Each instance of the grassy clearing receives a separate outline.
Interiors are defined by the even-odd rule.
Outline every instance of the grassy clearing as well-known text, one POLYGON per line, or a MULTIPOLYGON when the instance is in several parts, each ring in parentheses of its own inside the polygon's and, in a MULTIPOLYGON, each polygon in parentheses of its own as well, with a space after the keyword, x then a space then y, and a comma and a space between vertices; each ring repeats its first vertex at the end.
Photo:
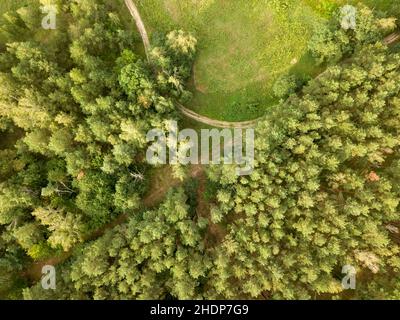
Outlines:
POLYGON ((306 46, 315 24, 321 19, 314 11, 300 1, 287 1, 290 5, 284 6, 280 1, 254 0, 237 0, 233 1, 217 0, 182 1, 176 0, 139 0, 138 5, 151 34, 157 31, 167 31, 178 28, 189 30, 199 39, 199 51, 194 70, 191 88, 195 95, 190 107, 197 112, 215 119, 236 121, 253 119, 262 115, 268 108, 277 102, 270 94, 271 87, 278 76, 289 71, 296 61, 308 62, 298 69, 310 75, 314 74, 313 64, 308 63, 309 59, 302 59, 306 51, 306 46))
MULTIPOLYGON (((199 113, 215 119, 233 121, 249 120, 260 116, 277 102, 271 94, 271 88, 278 76, 287 73, 295 73, 302 76, 314 76, 320 72, 315 66, 313 59, 307 55, 307 43, 316 24, 329 16, 337 7, 346 3, 356 3, 360 0, 237 0, 233 1, 223 0, 193 0, 189 1, 171 0, 136 0, 150 35, 155 35, 158 31, 165 32, 179 28, 191 31, 199 39, 199 50, 190 87, 195 96, 189 107, 199 113)), ((364 0, 363 2, 378 9, 395 14, 399 7, 398 0, 364 0)))

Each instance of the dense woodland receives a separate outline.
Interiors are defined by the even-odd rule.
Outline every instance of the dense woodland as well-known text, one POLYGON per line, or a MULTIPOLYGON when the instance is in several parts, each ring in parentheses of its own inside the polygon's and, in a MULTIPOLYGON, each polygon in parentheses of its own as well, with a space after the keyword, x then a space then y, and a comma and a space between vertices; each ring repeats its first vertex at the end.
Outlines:
POLYGON ((179 183, 171 186, 161 202, 147 206, 142 199, 152 191, 153 167, 145 161, 146 133, 152 128, 166 128, 171 119, 182 119, 175 106, 176 101, 188 101, 192 95, 185 87, 192 72, 197 40, 190 34, 181 30, 156 35, 149 61, 144 58, 136 32, 126 28, 118 12, 105 0, 59 1, 59 28, 49 31, 38 28, 41 22, 40 3, 6 14, 1 25, 0 67, 0 298, 7 299, 315 299, 321 298, 400 299, 399 211, 400 193, 400 54, 383 43, 384 37, 396 29, 396 20, 364 6, 359 7, 359 29, 341 29, 339 14, 317 30, 309 45, 310 51, 325 71, 307 83, 293 83, 294 79, 281 79, 274 88, 283 100, 256 126, 255 170, 248 176, 236 176, 236 167, 227 165, 203 167, 207 210, 199 210, 199 179, 190 174, 190 168, 180 167, 171 168, 179 183), (55 261, 57 270, 57 290, 44 290, 31 268, 55 261), (357 289, 347 293, 341 286, 343 264, 357 267, 357 289))

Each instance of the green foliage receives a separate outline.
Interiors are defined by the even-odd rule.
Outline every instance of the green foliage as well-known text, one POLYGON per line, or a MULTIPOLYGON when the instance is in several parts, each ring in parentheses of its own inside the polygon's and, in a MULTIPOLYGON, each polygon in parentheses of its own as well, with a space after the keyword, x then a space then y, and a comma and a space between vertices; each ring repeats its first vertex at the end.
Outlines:
POLYGON ((369 281, 369 278, 364 281, 360 282, 355 294, 354 298, 360 300, 400 300, 400 284, 399 280, 397 276, 397 272, 392 272, 385 275, 379 275, 378 277, 374 277, 373 281, 369 281))
POLYGON ((221 245, 215 249, 215 266, 209 279, 207 297, 218 298, 258 298, 263 292, 274 298, 310 298, 316 294, 336 294, 342 291, 341 283, 334 275, 334 270, 348 264, 384 274, 388 268, 399 269, 399 247, 389 237, 385 226, 389 221, 397 221, 400 196, 396 176, 392 174, 392 163, 398 159, 400 143, 399 100, 400 88, 399 83, 400 55, 391 53, 379 44, 366 46, 355 55, 350 62, 329 69, 304 89, 302 97, 294 96, 280 107, 273 116, 260 123, 256 133, 256 167, 251 175, 238 178, 224 168, 217 172, 212 172, 211 177, 221 185, 217 194, 218 205, 212 212, 213 221, 227 223, 228 232, 221 245))
POLYGON ((342 15, 339 8, 328 25, 322 23, 318 25, 312 38, 309 44, 309 48, 313 55, 319 63, 335 63, 339 61, 344 57, 347 57, 354 53, 355 50, 367 44, 371 44, 383 39, 383 36, 394 30, 396 27, 395 19, 391 18, 378 18, 377 13, 365 6, 358 5, 356 15, 356 29, 346 29, 342 27, 342 15))
POLYGON ((31 214, 43 225, 48 226, 48 230, 52 233, 48 238, 48 242, 52 247, 56 248, 60 246, 67 252, 73 245, 82 240, 83 225, 82 224, 79 216, 73 214, 68 212, 66 213, 59 209, 45 208, 36 208, 31 214))
POLYGON ((164 299, 168 294, 180 299, 188 299, 201 297, 199 289, 210 267, 210 261, 204 249, 201 232, 205 225, 191 217, 183 189, 177 189, 169 194, 158 210, 148 211, 132 216, 127 223, 119 226, 91 244, 87 245, 72 266, 71 278, 77 290, 95 299, 164 299))
POLYGON ((22 298, 25 300, 82 300, 86 298, 85 295, 80 293, 75 290, 72 282, 70 277, 71 271, 71 267, 69 263, 65 263, 57 266, 56 285, 56 290, 49 290, 43 289, 42 285, 40 281, 33 285, 34 286, 26 287, 22 291, 22 298))
POLYGON ((43 30, 40 26, 41 20, 40 1, 34 0, 29 6, 8 14, 1 20, 0 73, 0 123, 1 135, 8 136, 16 127, 22 130, 15 142, 0 148, 0 235, 4 234, 7 247, 18 247, 25 259, 43 260, 61 251, 69 251, 91 234, 121 214, 131 213, 140 207, 142 196, 148 185, 147 167, 144 158, 147 147, 146 134, 151 128, 160 126, 164 119, 173 115, 174 105, 170 95, 179 98, 185 92, 183 81, 193 59, 195 39, 180 31, 165 37, 159 48, 165 48, 164 57, 170 62, 165 68, 155 62, 148 64, 137 55, 132 32, 126 29, 110 1, 73 0, 67 3, 58 0, 57 30, 43 30), (160 80, 160 74, 169 76, 167 85, 160 80), (179 80, 179 84, 173 81, 172 76, 179 80))
MULTIPOLYGON (((397 299, 399 295, 398 271, 400 267, 397 225, 400 194, 399 180, 400 176, 400 55, 392 53, 379 43, 383 36, 394 28, 394 20, 382 18, 365 7, 359 7, 357 30, 341 30, 339 15, 327 27, 321 26, 309 47, 320 62, 334 63, 347 57, 340 65, 333 66, 297 94, 302 67, 294 66, 289 76, 278 77, 303 55, 311 24, 303 24, 313 14, 293 0, 260 2, 236 1, 225 5, 231 15, 220 20, 220 4, 207 1, 181 5, 178 15, 195 7, 204 21, 196 21, 194 12, 187 16, 200 40, 201 51, 197 53, 197 41, 192 34, 179 30, 163 34, 154 41, 149 63, 143 60, 134 46, 134 38, 108 0, 73 0, 66 3, 59 0, 59 28, 51 31, 40 30, 40 2, 35 0, 32 5, 7 15, 1 20, 0 57, 0 135, 9 138, 0 144, 0 297, 34 299, 209 299, 213 298, 240 299, 268 297, 275 299, 309 298, 324 294, 341 298, 340 271, 344 264, 354 264, 365 278, 359 282, 355 298, 397 299), (209 99, 229 97, 227 102, 239 116, 243 106, 253 115, 277 99, 265 101, 258 96, 276 80, 273 90, 277 98, 292 97, 282 103, 257 128, 255 169, 250 176, 237 177, 233 166, 211 167, 205 197, 212 205, 210 215, 198 200, 199 179, 189 178, 189 167, 176 166, 172 175, 185 184, 168 192, 161 205, 151 210, 142 207, 150 198, 143 198, 149 188, 148 166, 144 161, 148 129, 165 127, 167 119, 175 116, 174 100, 187 101, 192 97, 184 85, 195 72, 198 89, 218 92, 209 99), (21 291, 27 284, 21 277, 27 274, 26 268, 35 260, 40 264, 60 258, 71 258, 58 267, 56 292, 42 290, 39 282, 21 291), (232 28, 232 20, 249 28, 238 33, 232 28), (254 14, 239 9, 241 4, 251 8, 254 14), (196 71, 191 68, 196 55, 199 59, 196 71), (248 44, 243 53, 239 44, 248 44), (222 59, 214 59, 217 50, 222 59)), ((334 8, 331 1, 323 1, 318 8, 327 14, 334 8)), ((178 2, 174 0, 168 3, 175 9, 178 2)))
POLYGON ((191 93, 185 90, 184 85, 192 73, 192 65, 195 57, 197 40, 192 35, 181 30, 173 31, 165 35, 165 37, 160 37, 157 41, 157 45, 153 47, 150 53, 150 58, 157 72, 157 80, 160 87, 165 94, 172 94, 174 98, 179 98, 183 101, 191 99, 191 93))
POLYGON ((34 244, 28 249, 27 254, 34 260, 39 261, 44 259, 48 259, 57 254, 58 252, 59 251, 53 249, 48 243, 43 241, 43 242, 38 243, 34 244))
POLYGON ((277 79, 277 80, 274 84, 272 89, 274 94, 277 98, 286 98, 295 92, 298 87, 298 80, 297 80, 295 75, 284 75, 277 79))

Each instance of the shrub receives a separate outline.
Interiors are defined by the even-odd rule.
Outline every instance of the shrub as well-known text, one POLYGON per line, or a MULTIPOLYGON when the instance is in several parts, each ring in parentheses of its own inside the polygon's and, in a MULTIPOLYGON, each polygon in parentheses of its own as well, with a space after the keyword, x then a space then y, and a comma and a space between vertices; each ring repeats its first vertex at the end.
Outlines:
POLYGON ((298 87, 299 86, 299 82, 295 75, 291 75, 285 74, 277 79, 272 88, 274 95, 278 98, 285 98, 294 93, 298 87))

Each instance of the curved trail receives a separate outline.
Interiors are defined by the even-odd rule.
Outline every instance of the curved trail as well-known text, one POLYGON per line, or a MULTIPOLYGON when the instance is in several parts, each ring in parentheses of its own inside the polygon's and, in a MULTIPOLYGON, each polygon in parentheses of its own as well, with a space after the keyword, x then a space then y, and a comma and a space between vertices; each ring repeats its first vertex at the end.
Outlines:
MULTIPOLYGON (((212 126, 222 128, 249 128, 254 127, 257 123, 262 117, 250 121, 234 122, 215 120, 199 114, 187 108, 180 103, 176 102, 177 107, 181 113, 189 118, 201 123, 212 126)), ((125 0, 125 3, 130 13, 134 19, 137 27, 142 39, 146 54, 148 62, 149 60, 149 53, 151 49, 150 41, 145 26, 138 9, 133 0, 125 0)), ((385 45, 389 45, 400 40, 400 34, 395 32, 386 37, 383 42, 385 45)))
POLYGON ((147 60, 149 60, 149 56, 150 48, 151 48, 149 38, 142 19, 136 6, 133 2, 129 0, 125 0, 125 3, 130 13, 134 19, 136 23, 137 28, 141 36, 146 54, 147 60))
MULTIPOLYGON (((187 108, 181 104, 176 102, 177 107, 181 113, 189 118, 201 123, 212 126, 222 128, 247 128, 254 127, 261 118, 256 119, 254 120, 238 122, 234 122, 215 120, 199 114, 187 108)), ((125 3, 130 13, 134 19, 137 27, 142 39, 146 53, 147 59, 149 62, 149 53, 151 49, 151 46, 148 35, 138 9, 135 4, 132 0, 125 0, 125 3)))

